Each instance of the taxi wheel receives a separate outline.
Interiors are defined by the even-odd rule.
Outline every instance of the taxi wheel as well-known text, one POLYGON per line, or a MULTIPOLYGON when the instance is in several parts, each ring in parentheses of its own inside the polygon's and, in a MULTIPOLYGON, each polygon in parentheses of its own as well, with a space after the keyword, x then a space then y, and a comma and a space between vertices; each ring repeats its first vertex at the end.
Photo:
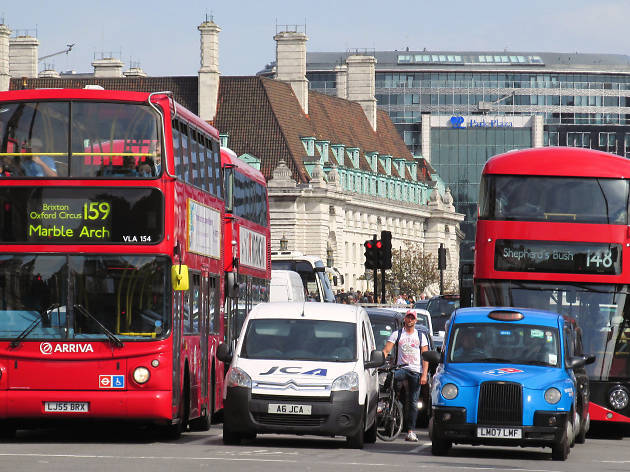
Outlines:
POLYGON ((433 417, 432 417, 429 422, 430 437, 432 441, 431 452, 432 450, 432 455, 439 456, 443 456, 447 455, 452 446, 452 442, 445 439, 441 437, 435 427, 433 417))
POLYGON ((581 421, 580 424, 580 429, 577 435, 576 434, 576 438, 575 442, 579 444, 584 444, 586 440, 586 435, 590 427, 590 415, 587 411, 587 414, 586 419, 581 421))
POLYGON ((565 431, 560 441, 555 442, 552 446, 552 459, 555 461, 564 461, 567 459, 570 452, 570 441, 569 437, 571 425, 567 420, 565 431))

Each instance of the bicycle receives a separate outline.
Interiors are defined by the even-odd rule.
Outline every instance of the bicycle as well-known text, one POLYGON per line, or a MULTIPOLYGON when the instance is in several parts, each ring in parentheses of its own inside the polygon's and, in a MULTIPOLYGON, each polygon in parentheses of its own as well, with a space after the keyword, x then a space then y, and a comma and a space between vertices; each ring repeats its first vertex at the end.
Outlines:
POLYGON ((380 386, 379 391, 379 399, 377 407, 376 420, 376 435, 380 440, 389 442, 394 440, 400 433, 402 429, 404 420, 403 411, 403 406, 400 400, 395 384, 394 375, 395 371, 405 366, 405 363, 400 365, 391 365, 378 369, 379 381, 380 386))

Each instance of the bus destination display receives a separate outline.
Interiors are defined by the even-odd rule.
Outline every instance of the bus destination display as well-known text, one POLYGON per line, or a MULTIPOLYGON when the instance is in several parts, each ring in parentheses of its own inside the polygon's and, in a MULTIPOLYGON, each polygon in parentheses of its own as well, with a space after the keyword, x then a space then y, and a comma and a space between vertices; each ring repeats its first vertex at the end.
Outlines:
POLYGON ((4 230, 0 233, 0 243, 30 243, 117 244, 154 244, 161 241, 163 232, 163 196, 159 190, 151 188, 137 188, 121 187, 117 188, 17 187, 0 188, 0 222, 4 230))
POLYGON ((495 246, 495 256, 494 269, 501 271, 535 272, 558 273, 575 273, 613 275, 621 273, 622 250, 620 244, 573 242, 558 242, 515 240, 497 240, 495 246))

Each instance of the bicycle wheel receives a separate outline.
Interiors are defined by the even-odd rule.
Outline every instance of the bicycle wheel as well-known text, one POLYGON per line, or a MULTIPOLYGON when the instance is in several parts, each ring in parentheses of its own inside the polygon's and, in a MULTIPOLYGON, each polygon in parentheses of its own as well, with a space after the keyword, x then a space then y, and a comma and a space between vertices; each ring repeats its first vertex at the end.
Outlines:
POLYGON ((403 409, 401 404, 398 400, 393 402, 393 405, 389 399, 378 403, 380 412, 377 413, 376 422, 377 423, 376 434, 379 439, 383 441, 393 441, 401 432, 403 424, 403 409))

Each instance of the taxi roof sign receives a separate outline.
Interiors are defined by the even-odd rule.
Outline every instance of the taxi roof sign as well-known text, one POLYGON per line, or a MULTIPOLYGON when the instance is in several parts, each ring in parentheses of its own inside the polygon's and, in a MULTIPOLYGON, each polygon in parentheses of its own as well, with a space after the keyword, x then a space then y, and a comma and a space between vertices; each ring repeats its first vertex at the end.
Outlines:
POLYGON ((521 320, 525 317, 521 312, 508 310, 493 310, 488 315, 489 318, 500 321, 517 321, 521 320))

